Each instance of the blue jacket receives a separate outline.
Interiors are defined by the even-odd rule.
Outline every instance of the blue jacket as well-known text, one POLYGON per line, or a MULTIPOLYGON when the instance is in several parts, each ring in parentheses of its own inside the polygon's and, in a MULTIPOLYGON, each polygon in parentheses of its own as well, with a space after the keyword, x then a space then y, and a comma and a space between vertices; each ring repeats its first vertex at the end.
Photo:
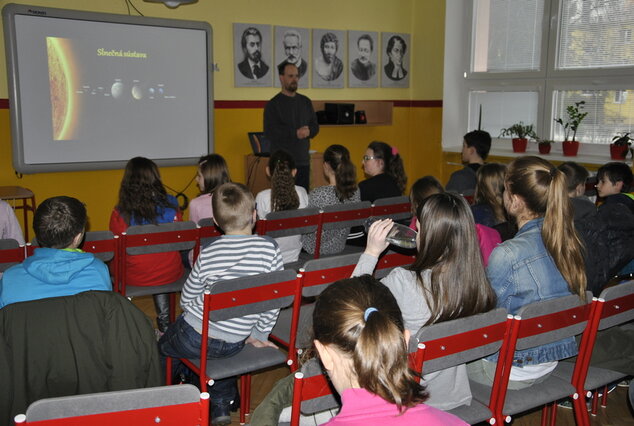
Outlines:
POLYGON ((105 264, 91 253, 80 252, 49 248, 36 248, 33 256, 28 257, 23 263, 13 266, 6 271, 0 281, 0 308, 12 303, 62 296, 68 296, 90 290, 112 291, 112 286, 108 270, 105 264))
MULTIPOLYGON (((565 296, 572 294, 567 284, 544 245, 541 233, 543 222, 543 217, 529 221, 521 228, 513 239, 507 240, 494 249, 490 256, 487 271, 487 275, 497 296, 497 306, 506 308, 509 313, 514 315, 522 306, 535 302, 565 296)), ((518 366, 545 363, 571 357, 577 355, 577 346, 573 338, 568 338, 550 344, 515 352, 513 365, 518 366)), ((497 353, 486 359, 493 361, 497 361, 497 353)))

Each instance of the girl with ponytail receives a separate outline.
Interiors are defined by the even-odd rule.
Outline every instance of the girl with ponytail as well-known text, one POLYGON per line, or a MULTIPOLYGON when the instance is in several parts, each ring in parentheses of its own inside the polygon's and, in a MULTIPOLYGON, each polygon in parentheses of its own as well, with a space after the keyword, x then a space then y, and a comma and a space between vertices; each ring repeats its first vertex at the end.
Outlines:
MULTIPOLYGON (((295 176, 297 172, 293 159, 287 152, 279 150, 273 153, 270 158, 266 171, 271 180, 271 188, 259 192, 256 197, 256 207, 259 218, 264 219, 269 212, 292 210, 306 207, 308 203, 308 195, 303 187, 295 185, 295 176)), ((301 235, 296 236, 280 237, 275 239, 277 242, 282 253, 284 264, 297 261, 301 248, 301 235)))
POLYGON ((375 141, 370 143, 363 157, 363 165, 365 174, 370 177, 359 184, 362 201, 369 201, 374 202, 376 199, 403 195, 406 185, 407 180, 402 159, 396 147, 393 147, 384 142, 375 141))
MULTIPOLYGON (((506 308, 510 314, 515 314, 522 306, 538 301, 575 294, 585 299, 586 281, 582 244, 573 225, 573 211, 567 192, 566 176, 552 164, 538 157, 527 156, 515 159, 507 168, 505 180, 504 205, 509 215, 515 218, 519 230, 515 237, 506 241, 494 249, 489 259, 487 275, 498 297, 497 305, 506 308)), ((545 379, 555 367, 558 360, 577 355, 577 345, 572 337, 551 344, 516 352, 508 389, 520 389, 545 379)), ((497 354, 470 366, 469 374, 472 379, 485 383, 492 382, 497 354)))
POLYGON ((328 287, 317 299, 313 316, 314 342, 321 361, 342 400, 341 412, 326 425, 362 425, 371 424, 394 425, 462 425, 467 424, 454 416, 424 404, 427 394, 416 376, 409 370, 407 356, 410 333, 405 327, 398 304, 388 288, 369 275, 339 281, 328 287))
MULTIPOLYGON (((341 145, 331 145, 325 150, 323 169, 329 185, 318 187, 310 192, 308 203, 309 207, 322 208, 331 205, 356 202, 360 202, 360 193, 356 183, 356 169, 350 158, 349 150, 341 145)), ((321 242, 320 254, 324 255, 340 253, 344 248, 350 228, 327 231, 323 231, 321 242)), ((301 237, 304 250, 314 255, 316 234, 306 234, 301 237)))

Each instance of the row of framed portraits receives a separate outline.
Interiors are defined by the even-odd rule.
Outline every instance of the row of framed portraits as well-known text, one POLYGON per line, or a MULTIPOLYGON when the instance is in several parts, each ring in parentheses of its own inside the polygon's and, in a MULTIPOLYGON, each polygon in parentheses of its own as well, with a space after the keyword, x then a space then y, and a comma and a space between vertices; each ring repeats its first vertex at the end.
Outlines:
POLYGON ((399 88, 408 88, 411 70, 409 56, 410 34, 382 32, 379 39, 379 32, 314 29, 279 26, 274 27, 270 25, 233 23, 234 51, 234 79, 236 87, 280 87, 277 66, 285 62, 294 63, 298 68, 300 76, 298 88, 318 88, 343 88, 347 75, 347 88, 375 88, 380 87, 399 88))

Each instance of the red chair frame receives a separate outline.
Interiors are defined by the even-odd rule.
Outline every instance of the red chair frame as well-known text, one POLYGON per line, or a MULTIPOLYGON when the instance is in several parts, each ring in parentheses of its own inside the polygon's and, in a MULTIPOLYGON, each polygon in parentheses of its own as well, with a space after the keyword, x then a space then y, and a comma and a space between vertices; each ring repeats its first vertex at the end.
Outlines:
POLYGON ((320 257, 320 251, 323 228, 325 224, 348 221, 365 219, 370 217, 372 208, 370 204, 369 206, 355 209, 340 211, 322 211, 319 216, 319 222, 316 237, 314 260, 320 257))

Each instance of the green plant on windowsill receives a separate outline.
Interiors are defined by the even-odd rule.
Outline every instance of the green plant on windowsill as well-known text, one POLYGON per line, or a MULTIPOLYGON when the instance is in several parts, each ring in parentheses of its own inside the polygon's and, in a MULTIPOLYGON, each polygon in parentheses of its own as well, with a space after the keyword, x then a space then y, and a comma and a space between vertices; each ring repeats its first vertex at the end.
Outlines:
POLYGON ((526 125, 521 121, 518 123, 514 124, 507 128, 503 128, 501 131, 500 137, 509 136, 514 137, 512 138, 513 150, 515 152, 525 152, 527 144, 527 138, 535 138, 537 137, 534 130, 533 124, 526 125))
POLYGON ((631 153, 632 157, 634 157, 634 149, 630 148, 634 139, 631 137, 629 132, 622 132, 614 136, 611 143, 610 147, 611 159, 622 160, 626 158, 628 151, 631 153))
POLYGON ((571 134, 573 135, 571 141, 576 141, 576 134, 578 130, 580 124, 586 116, 587 116, 588 112, 581 112, 585 105, 585 101, 580 101, 566 107, 566 112, 569 118, 565 121, 561 118, 554 119, 554 121, 562 126, 564 131, 564 141, 568 141, 571 134))
POLYGON ((540 154, 549 154, 551 150, 551 145, 555 143, 555 141, 554 140, 544 139, 540 139, 538 136, 536 139, 538 143, 538 149, 540 154))

